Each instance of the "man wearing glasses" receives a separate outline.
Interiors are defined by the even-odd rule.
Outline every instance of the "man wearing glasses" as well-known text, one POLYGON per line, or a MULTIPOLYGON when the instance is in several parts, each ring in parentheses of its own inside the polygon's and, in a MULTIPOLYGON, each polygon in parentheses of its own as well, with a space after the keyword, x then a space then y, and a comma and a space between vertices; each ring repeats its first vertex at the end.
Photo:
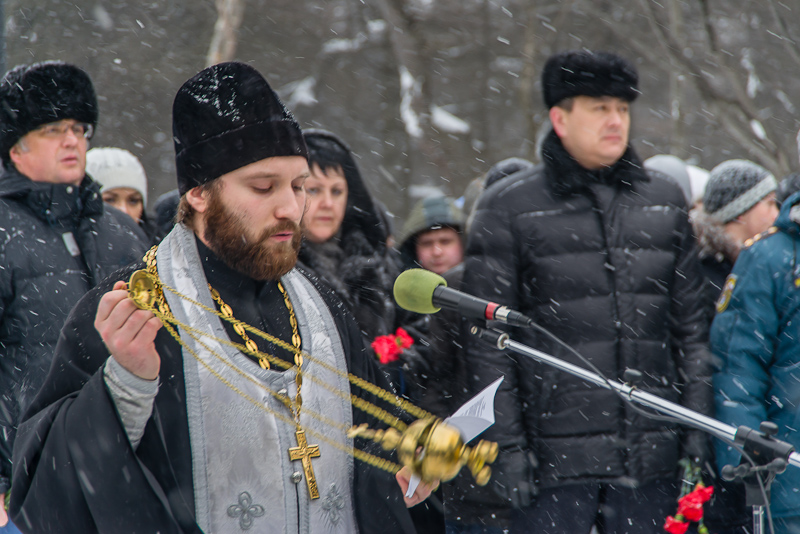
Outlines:
MULTIPOLYGON (((18 420, 37 393, 48 371, 60 330, 72 306, 91 288, 115 270, 141 258, 146 250, 143 237, 137 227, 121 212, 104 206, 98 186, 85 172, 86 151, 98 117, 97 100, 91 80, 81 69, 59 61, 19 66, 8 72, 0 82, 0 155, 4 167, 0 181, 0 505, 11 483, 12 451, 18 420)), ((0 533, 7 522, 4 507, 0 506, 0 533)))

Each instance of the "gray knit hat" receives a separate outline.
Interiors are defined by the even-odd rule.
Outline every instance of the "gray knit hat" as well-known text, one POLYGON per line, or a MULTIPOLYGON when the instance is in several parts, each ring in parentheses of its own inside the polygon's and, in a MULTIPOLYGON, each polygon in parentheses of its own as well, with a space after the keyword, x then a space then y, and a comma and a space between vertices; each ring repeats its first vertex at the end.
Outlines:
POLYGON ((728 223, 749 210, 765 197, 776 190, 777 182, 774 176, 768 171, 759 165, 748 160, 728 160, 718 165, 711 171, 705 192, 703 202, 705 211, 712 219, 721 224, 728 223))

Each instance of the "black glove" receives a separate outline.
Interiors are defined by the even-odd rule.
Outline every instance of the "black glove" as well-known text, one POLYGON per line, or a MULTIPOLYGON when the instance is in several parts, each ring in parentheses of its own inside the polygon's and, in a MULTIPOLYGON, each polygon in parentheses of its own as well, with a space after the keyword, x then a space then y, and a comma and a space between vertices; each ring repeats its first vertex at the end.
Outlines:
POLYGON ((710 438, 709 434, 698 430, 685 430, 683 435, 682 444, 683 453, 681 457, 687 457, 707 472, 711 472, 707 464, 713 460, 710 438))

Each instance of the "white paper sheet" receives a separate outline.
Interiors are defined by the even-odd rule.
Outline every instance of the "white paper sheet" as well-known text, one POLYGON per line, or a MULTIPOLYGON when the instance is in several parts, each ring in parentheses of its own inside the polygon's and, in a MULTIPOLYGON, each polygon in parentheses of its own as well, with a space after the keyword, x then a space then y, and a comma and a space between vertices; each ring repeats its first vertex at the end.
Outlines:
MULTIPOLYGON (((500 377, 463 405, 452 415, 443 421, 457 428, 460 432, 463 442, 467 443, 489 428, 495 422, 494 409, 494 400, 497 390, 505 377, 500 377)), ((408 499, 413 496, 421 480, 417 475, 411 475, 409 486, 405 495, 408 499)))

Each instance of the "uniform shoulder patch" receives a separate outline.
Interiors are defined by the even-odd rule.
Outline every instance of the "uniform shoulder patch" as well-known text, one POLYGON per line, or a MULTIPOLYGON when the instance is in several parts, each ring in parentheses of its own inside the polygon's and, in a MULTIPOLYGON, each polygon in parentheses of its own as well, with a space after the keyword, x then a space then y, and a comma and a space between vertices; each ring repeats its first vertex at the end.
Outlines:
POLYGON ((743 245, 743 248, 748 248, 754 244, 754 243, 759 241, 764 238, 771 236, 778 232, 778 228, 772 225, 769 229, 756 235, 752 238, 746 240, 743 245))
POLYGON ((739 276, 732 274, 730 274, 726 279, 721 293, 716 303, 716 311, 720 313, 724 312, 730 302, 732 294, 739 276))

